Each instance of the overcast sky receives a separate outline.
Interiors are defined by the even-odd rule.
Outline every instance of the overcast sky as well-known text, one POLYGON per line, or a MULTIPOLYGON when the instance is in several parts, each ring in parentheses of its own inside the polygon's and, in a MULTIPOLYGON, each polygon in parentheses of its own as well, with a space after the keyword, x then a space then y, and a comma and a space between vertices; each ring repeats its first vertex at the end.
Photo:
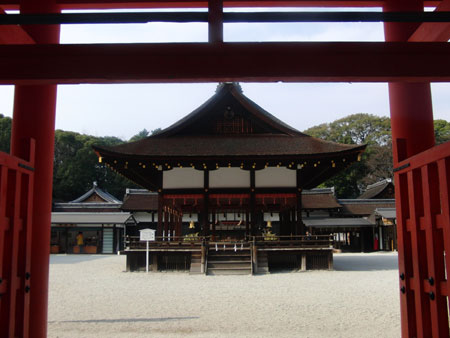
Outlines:
MULTIPOLYGON (((59 85, 58 90, 56 128, 99 136, 116 136, 126 140, 144 128, 148 130, 167 127, 189 113, 214 94, 217 83, 204 83, 202 84, 142 84, 98 85, 59 85)), ((303 130, 318 124, 325 123, 354 113, 368 113, 381 116, 389 116, 388 93, 387 84, 369 83, 241 83, 244 94, 268 111, 295 128, 303 130)), ((381 23, 326 23, 313 24, 226 24, 224 30, 225 41, 383 41, 383 29, 381 23)), ((63 25, 61 32, 61 43, 116 43, 139 42, 207 42, 207 24, 172 24, 152 23, 137 25, 63 25)), ((450 84, 432 84, 434 118, 450 120, 450 84)), ((13 86, 0 86, 0 113, 12 117, 13 86)))

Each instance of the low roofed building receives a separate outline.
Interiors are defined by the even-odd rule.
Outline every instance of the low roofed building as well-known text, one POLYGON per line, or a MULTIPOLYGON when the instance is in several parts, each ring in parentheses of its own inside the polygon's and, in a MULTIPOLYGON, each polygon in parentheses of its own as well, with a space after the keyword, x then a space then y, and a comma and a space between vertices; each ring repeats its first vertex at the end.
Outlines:
POLYGON ((385 179, 370 185, 368 185, 364 192, 357 199, 395 199, 395 194, 394 185, 391 178, 387 178, 385 179))

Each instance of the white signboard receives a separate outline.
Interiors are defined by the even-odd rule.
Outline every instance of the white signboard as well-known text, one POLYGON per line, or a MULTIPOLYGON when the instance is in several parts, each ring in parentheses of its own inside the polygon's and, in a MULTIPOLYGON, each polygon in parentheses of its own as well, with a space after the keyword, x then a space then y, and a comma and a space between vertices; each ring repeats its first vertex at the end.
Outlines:
POLYGON ((140 241, 155 241, 155 234, 156 230, 150 229, 143 229, 138 231, 140 231, 140 241))

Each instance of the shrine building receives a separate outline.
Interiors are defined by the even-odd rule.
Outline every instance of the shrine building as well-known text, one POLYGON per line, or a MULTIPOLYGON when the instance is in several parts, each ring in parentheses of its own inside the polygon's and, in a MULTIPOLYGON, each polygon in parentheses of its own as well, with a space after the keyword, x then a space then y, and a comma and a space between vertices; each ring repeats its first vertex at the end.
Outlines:
MULTIPOLYGON (((157 240, 152 247, 154 270, 159 269, 172 259, 173 264, 183 265, 192 272, 197 250, 199 256, 199 271, 213 273, 214 267, 208 268, 207 259, 221 250, 229 254, 248 249, 253 265, 249 267, 251 272, 258 272, 257 263, 258 259, 277 261, 282 265, 284 260, 289 260, 302 269, 306 269, 308 258, 313 269, 315 258, 325 254, 326 264, 316 263, 317 267, 330 267, 332 259, 331 245, 328 236, 315 237, 316 242, 310 240, 302 218, 302 190, 313 188, 360 159, 366 145, 351 145, 329 142, 306 135, 284 123, 243 95, 241 87, 235 83, 221 83, 211 98, 194 111, 171 126, 145 139, 112 147, 93 147, 100 160, 115 171, 147 189, 158 193, 157 240), (187 244, 192 250, 185 249, 187 244), (287 245, 291 250, 284 250, 287 245)), ((129 239, 127 256, 141 255, 141 258, 129 258, 129 269, 142 261, 141 247, 137 239, 129 239)))

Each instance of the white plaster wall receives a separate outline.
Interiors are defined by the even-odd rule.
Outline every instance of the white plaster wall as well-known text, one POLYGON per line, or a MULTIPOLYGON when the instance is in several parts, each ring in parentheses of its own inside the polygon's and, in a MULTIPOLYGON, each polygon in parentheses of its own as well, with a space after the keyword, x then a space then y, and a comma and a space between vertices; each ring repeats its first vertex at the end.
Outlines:
POLYGON ((142 212, 135 212, 137 213, 133 213, 133 217, 134 217, 137 223, 144 222, 152 222, 152 213, 142 212))
POLYGON ((278 221, 280 220, 279 215, 279 213, 273 212, 271 216, 271 213, 264 213, 264 221, 278 221))
POLYGON ((209 188, 246 188, 250 187, 250 171, 243 170, 239 168, 221 168, 209 172, 209 188))
POLYGON ((163 171, 163 189, 193 188, 204 188, 204 175, 203 171, 198 170, 191 168, 175 168, 168 171, 163 171))
POLYGON ((296 187, 296 170, 292 170, 285 168, 269 167, 264 169, 255 171, 255 188, 264 187, 296 187))
POLYGON ((195 213, 191 213, 193 214, 185 213, 187 214, 183 214, 182 218, 182 222, 189 222, 191 221, 198 222, 198 215, 195 213))

